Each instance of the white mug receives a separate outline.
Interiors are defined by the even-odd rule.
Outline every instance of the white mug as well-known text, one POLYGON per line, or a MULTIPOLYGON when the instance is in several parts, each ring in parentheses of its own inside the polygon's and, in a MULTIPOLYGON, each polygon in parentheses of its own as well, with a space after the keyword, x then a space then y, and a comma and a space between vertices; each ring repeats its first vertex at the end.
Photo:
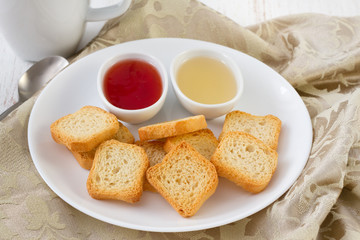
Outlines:
POLYGON ((122 15, 130 6, 132 0, 122 0, 117 4, 101 8, 91 8, 88 0, 0 0, 0 30, 6 40, 15 53, 24 60, 33 61, 37 61, 48 56, 58 55, 67 57, 74 53, 83 35, 86 21, 101 21, 113 18, 122 15))

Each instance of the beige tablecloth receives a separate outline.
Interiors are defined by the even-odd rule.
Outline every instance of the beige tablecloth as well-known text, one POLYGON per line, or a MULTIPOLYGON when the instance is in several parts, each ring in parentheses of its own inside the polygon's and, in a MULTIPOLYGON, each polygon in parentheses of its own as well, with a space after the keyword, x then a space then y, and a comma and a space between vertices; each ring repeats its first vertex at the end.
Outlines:
POLYGON ((136 0, 129 11, 122 17, 109 21, 96 39, 83 50, 73 61, 97 50, 116 44, 137 39, 161 37, 174 37, 198 39, 217 43, 239 50, 256 58, 273 68, 292 84, 301 96, 309 111, 312 121, 314 133, 313 146, 306 166, 296 183, 281 197, 267 208, 242 220, 223 226, 206 230, 181 233, 155 233, 132 230, 101 222, 78 211, 70 206, 53 193, 38 174, 30 157, 27 142, 27 121, 36 96, 26 102, 15 112, 0 123, 0 239, 190 239, 194 240, 207 239, 360 239, 360 28, 360 17, 347 18, 310 14, 281 17, 255 26, 245 28, 195 1, 189 0, 168 1, 164 0, 136 0))

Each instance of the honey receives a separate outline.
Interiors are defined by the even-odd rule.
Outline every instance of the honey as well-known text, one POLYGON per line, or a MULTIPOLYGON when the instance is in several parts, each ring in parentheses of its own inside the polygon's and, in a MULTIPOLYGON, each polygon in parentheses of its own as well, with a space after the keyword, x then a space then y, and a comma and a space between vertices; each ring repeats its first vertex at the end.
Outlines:
POLYGON ((207 57, 194 57, 184 62, 178 69, 176 76, 178 86, 184 95, 194 101, 205 104, 218 104, 226 102, 235 97, 237 89, 236 80, 231 70, 222 62, 216 59, 207 57))

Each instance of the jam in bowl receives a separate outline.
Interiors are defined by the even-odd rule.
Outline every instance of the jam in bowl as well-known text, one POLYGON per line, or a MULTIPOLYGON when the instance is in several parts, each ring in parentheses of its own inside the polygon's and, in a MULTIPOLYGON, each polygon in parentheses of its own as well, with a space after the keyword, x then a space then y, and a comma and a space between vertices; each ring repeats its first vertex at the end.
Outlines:
POLYGON ((126 53, 114 57, 107 61, 101 66, 98 74, 97 83, 98 91, 101 99, 107 110, 117 116, 121 120, 133 124, 141 123, 155 116, 163 106, 167 94, 168 86, 167 72, 160 60, 150 55, 139 53, 126 53))

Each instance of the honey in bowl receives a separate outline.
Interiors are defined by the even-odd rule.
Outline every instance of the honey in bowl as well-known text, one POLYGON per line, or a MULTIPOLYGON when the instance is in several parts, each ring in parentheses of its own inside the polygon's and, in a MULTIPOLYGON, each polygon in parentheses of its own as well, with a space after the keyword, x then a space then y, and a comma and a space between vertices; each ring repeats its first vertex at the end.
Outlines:
POLYGON ((185 95, 192 100, 204 104, 219 104, 224 103, 234 98, 237 93, 237 86, 235 77, 230 69, 221 61, 214 58, 203 56, 197 56, 199 57, 194 57, 187 60, 178 68, 176 75, 176 81, 179 88, 183 93, 185 95))
POLYGON ((148 62, 136 59, 126 59, 118 62, 108 69, 104 76, 104 83, 103 87, 105 96, 110 103, 119 108, 130 110, 135 110, 145 108, 150 106, 159 100, 163 90, 161 76, 155 67, 148 62))

